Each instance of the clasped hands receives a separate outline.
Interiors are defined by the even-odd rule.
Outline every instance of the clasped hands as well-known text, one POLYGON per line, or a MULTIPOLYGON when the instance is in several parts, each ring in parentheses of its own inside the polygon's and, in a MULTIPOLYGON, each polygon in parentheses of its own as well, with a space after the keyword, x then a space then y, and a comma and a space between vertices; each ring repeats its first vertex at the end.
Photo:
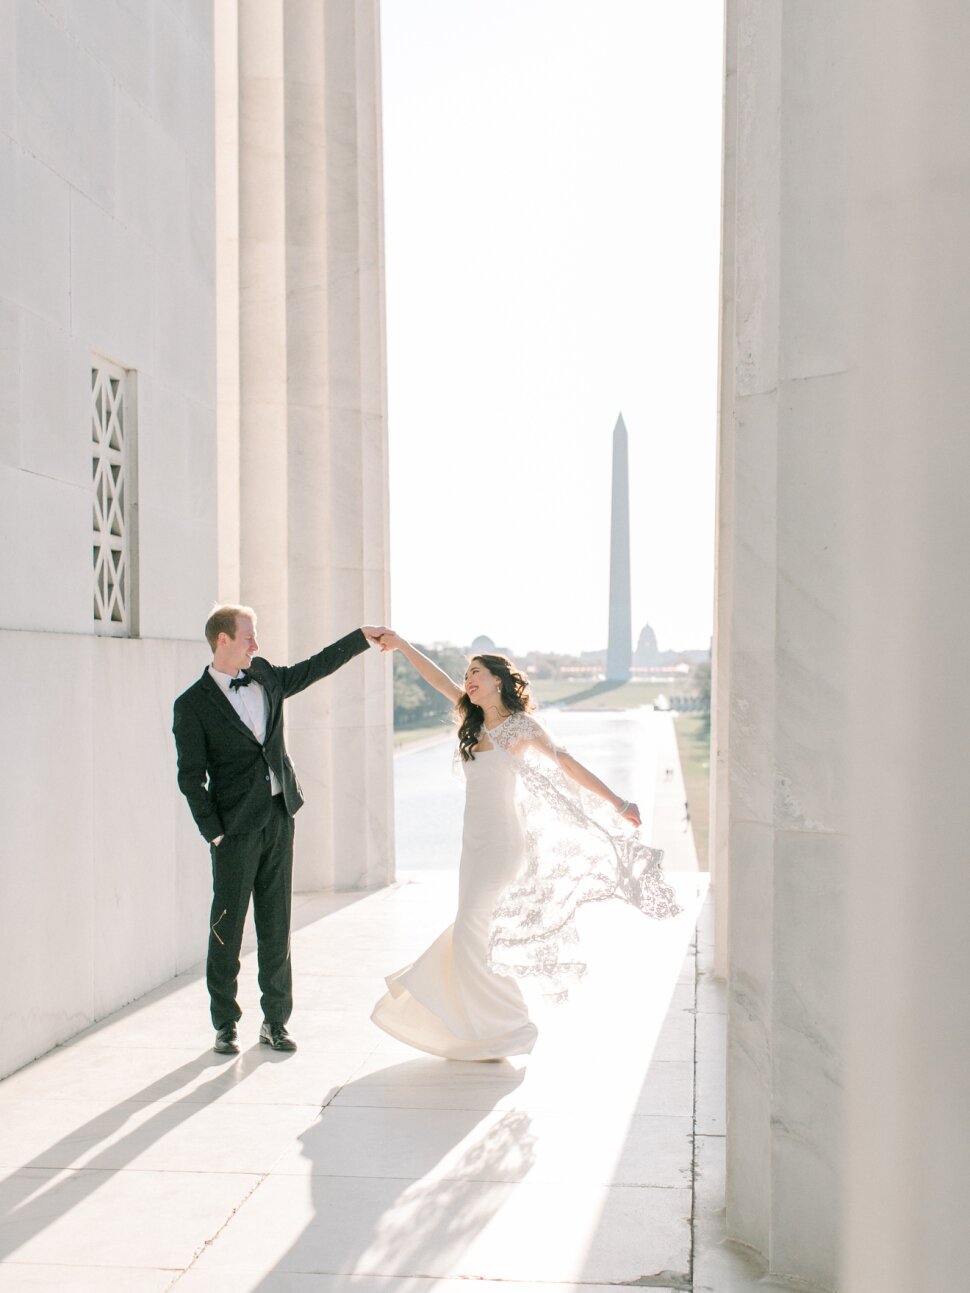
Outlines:
POLYGON ((378 646, 382 652, 393 651, 401 641, 400 636, 387 626, 368 626, 361 626, 361 631, 372 644, 378 646))

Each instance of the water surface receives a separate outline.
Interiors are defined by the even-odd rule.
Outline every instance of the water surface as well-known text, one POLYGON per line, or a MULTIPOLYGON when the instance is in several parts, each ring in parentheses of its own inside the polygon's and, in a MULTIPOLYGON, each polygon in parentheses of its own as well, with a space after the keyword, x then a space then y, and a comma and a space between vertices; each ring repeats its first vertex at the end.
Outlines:
MULTIPOLYGON (((405 749, 395 756, 395 812, 397 871, 457 868, 460 855, 464 788, 462 778, 453 774, 455 737, 451 734, 445 741, 415 749, 405 749)), ((652 710, 643 708, 619 711, 591 711, 543 710, 539 716, 554 738, 617 793, 636 801, 641 811, 644 835, 649 839, 651 834, 657 754, 657 729, 652 710)))

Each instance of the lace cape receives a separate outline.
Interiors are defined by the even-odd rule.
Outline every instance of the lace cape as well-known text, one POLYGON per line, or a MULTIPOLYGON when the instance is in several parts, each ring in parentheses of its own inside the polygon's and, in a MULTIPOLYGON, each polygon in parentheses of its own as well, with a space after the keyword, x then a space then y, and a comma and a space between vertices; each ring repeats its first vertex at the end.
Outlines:
POLYGON ((661 868, 662 850, 647 846, 600 797, 578 786, 559 766, 559 757, 565 753, 532 715, 518 711, 481 736, 517 765, 516 794, 525 832, 524 858, 516 878, 503 892, 493 912, 487 963, 492 972, 516 978, 535 977, 547 992, 564 999, 569 984, 584 976, 587 967, 579 955, 576 915, 584 905, 618 897, 655 919, 671 918, 681 910, 661 868))

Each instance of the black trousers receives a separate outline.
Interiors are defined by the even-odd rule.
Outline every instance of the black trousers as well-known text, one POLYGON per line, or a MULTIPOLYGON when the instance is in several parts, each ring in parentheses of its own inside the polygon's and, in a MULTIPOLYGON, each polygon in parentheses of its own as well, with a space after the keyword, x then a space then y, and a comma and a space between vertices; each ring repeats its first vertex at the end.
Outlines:
POLYGON ((252 897, 257 938, 258 978, 264 1019, 272 1023, 286 1023, 292 1011, 292 976, 290 954, 290 932, 294 825, 281 794, 274 798, 272 813, 266 825, 257 831, 225 836, 220 845, 210 847, 213 875, 213 896, 206 972, 213 1024, 216 1029, 241 1017, 237 996, 241 943, 249 904, 252 897))

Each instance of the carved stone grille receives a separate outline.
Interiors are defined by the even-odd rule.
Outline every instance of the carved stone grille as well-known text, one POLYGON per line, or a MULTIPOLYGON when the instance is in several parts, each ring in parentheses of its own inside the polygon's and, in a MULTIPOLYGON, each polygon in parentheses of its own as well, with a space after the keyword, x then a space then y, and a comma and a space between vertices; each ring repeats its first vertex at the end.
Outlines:
POLYGON ((92 393, 91 417, 92 437, 94 615, 96 632, 124 636, 133 634, 132 598, 131 487, 131 429, 129 425, 129 400, 130 374, 102 360, 91 369, 92 393))

